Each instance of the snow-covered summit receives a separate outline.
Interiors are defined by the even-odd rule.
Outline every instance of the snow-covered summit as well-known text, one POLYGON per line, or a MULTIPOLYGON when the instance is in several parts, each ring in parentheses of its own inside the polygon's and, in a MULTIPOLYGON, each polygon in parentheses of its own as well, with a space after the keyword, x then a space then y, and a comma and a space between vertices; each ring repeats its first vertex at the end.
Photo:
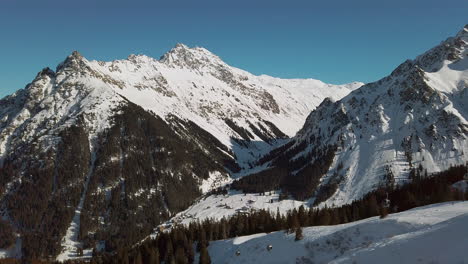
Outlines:
MULTIPOLYGON (((202 47, 190 48, 182 44, 178 44, 158 60, 144 55, 130 55, 127 59, 108 62, 90 61, 75 53, 68 57, 57 69, 57 76, 61 73, 76 74, 98 79, 106 83, 111 90, 130 101, 163 117, 174 115, 194 122, 218 138, 222 143, 230 148, 234 148, 233 137, 243 141, 265 141, 265 138, 275 138, 274 129, 291 136, 299 129, 308 113, 313 109, 326 97, 338 99, 363 84, 358 82, 342 85, 332 85, 311 79, 298 79, 288 80, 264 76, 256 76, 242 70, 232 67, 225 63, 217 56, 202 47), (234 131, 232 124, 245 129, 250 133, 240 136, 240 130, 234 131), (228 125, 226 120, 232 121, 228 125)), ((252 155, 247 152, 240 157, 250 160, 252 155)), ((254 146, 254 152, 263 151, 258 144, 254 146)))
POLYGON ((451 37, 444 41, 440 44, 419 56, 412 62, 417 65, 427 72, 436 72, 438 71, 448 63, 446 62, 455 62, 461 60, 466 57, 467 52, 466 47, 467 42, 468 44, 468 25, 464 25, 466 26, 461 30, 453 37, 451 37))
POLYGON ((278 165, 280 160, 287 159, 294 165, 290 177, 291 181, 308 173, 313 164, 325 160, 330 162, 325 173, 315 180, 317 185, 311 195, 317 198, 316 202, 326 201, 328 205, 349 203, 381 185, 390 184, 394 181, 398 184, 408 181, 412 170, 422 168, 429 173, 447 169, 451 165, 464 164, 468 159, 468 87, 467 26, 460 33, 412 60, 408 60, 400 65, 388 76, 376 82, 367 84, 338 100, 325 100, 308 116, 303 128, 299 131, 287 148, 280 154, 268 159, 269 164, 278 165))
POLYGON ((127 100, 161 117, 174 116, 193 122, 214 136, 230 149, 239 149, 238 157, 241 162, 252 160, 254 156, 271 148, 274 139, 281 137, 282 133, 291 136, 300 128, 309 112, 313 109, 326 97, 341 98, 362 84, 330 85, 313 79, 295 80, 287 80, 265 76, 256 76, 226 64, 217 56, 202 47, 190 48, 179 43, 159 60, 143 55, 130 55, 127 59, 108 62, 88 60, 75 50, 54 71, 48 68, 43 69, 26 88, 2 99, 0 110, 0 157, 14 147, 14 142, 20 138, 27 141, 33 140, 35 136, 74 122, 74 117, 84 112, 88 113, 87 125, 94 136, 108 125, 113 110, 121 103, 127 100), (267 142, 258 144, 248 143, 254 141, 267 142), (237 143, 232 140, 238 138, 237 143))
POLYGON ((228 66, 219 57, 209 51, 205 49, 200 47, 191 48, 179 42, 176 46, 166 53, 160 58, 160 62, 172 67, 185 67, 193 69, 199 69, 205 67, 216 66, 228 66))

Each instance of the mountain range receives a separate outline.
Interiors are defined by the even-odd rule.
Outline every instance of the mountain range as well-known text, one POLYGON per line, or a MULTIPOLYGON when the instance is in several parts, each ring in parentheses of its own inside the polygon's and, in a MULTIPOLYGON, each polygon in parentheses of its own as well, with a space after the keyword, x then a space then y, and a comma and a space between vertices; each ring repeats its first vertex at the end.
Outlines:
MULTIPOLYGON (((374 83, 327 84, 313 79, 281 79, 263 75, 257 76, 227 64, 206 49, 178 44, 159 59, 131 54, 127 59, 108 62, 90 61, 75 51, 53 70, 45 68, 23 89, 0 100, 0 230, 7 238, 1 247, 0 256, 35 258, 68 259, 81 248, 89 255, 93 249, 110 252, 139 242, 153 232, 155 227, 189 208, 209 209, 224 198, 209 194, 226 186, 248 193, 273 192, 287 196, 292 202, 284 210, 304 204, 310 206, 335 206, 348 204, 381 186, 399 186, 415 177, 441 171, 468 162, 468 25, 457 34, 412 60, 402 63, 388 76, 374 83)), ((251 200, 240 198, 244 207, 251 200)), ((200 218, 209 216, 198 210, 200 218)), ((240 193, 229 192, 228 196, 234 197, 240 193)))
POLYGON ((258 164, 269 169, 243 178, 234 185, 243 190, 265 191, 280 188, 287 190, 300 200, 311 198, 314 205, 343 205, 360 198, 370 191, 382 186, 403 184, 417 174, 428 174, 445 170, 452 166, 465 164, 468 160, 468 53, 468 28, 466 27, 454 37, 449 38, 413 60, 408 60, 400 65, 388 76, 376 82, 367 84, 338 100, 327 98, 307 117, 304 125, 290 141, 259 159, 258 164))
POLYGON ((327 97, 340 98, 363 84, 330 85, 314 79, 285 80, 266 76, 256 76, 228 65, 215 55, 202 48, 189 48, 181 43, 157 60, 143 55, 130 55, 127 59, 109 62, 89 61, 77 52, 71 54, 53 70, 46 68, 39 72, 33 81, 24 88, 0 100, 0 196, 2 217, 21 240, 24 255, 31 257, 56 256, 67 242, 75 241, 71 247, 83 244, 86 249, 100 242, 109 251, 129 242, 134 243, 151 232, 152 228, 175 213, 184 209, 203 193, 232 180, 251 168, 255 159, 285 141, 299 129, 309 112, 327 97), (127 228, 131 222, 135 228, 127 228))

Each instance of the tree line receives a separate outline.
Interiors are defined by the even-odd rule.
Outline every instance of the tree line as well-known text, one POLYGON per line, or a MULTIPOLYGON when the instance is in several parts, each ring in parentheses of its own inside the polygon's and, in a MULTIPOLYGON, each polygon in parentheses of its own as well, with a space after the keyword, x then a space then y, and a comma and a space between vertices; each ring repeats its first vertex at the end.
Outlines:
POLYGON ((218 220, 210 219, 191 223, 185 226, 181 225, 174 226, 170 231, 160 233, 157 238, 148 240, 135 247, 119 248, 115 254, 101 253, 96 252, 93 256, 92 263, 132 263, 136 264, 145 263, 193 263, 197 251, 200 263, 211 263, 207 248, 211 241, 231 238, 259 233, 266 233, 283 230, 289 233, 295 233, 295 239, 299 240, 303 238, 302 227, 343 224, 375 216, 385 217, 389 213, 401 212, 416 207, 436 203, 460 200, 468 200, 468 194, 451 187, 456 182, 462 180, 467 171, 467 165, 452 167, 445 171, 429 176, 420 167, 411 171, 412 179, 410 183, 396 187, 388 185, 383 186, 369 193, 362 198, 349 204, 338 207, 308 208, 302 206, 297 209, 293 209, 283 215, 279 211, 273 212, 265 210, 260 210, 247 214, 238 214, 218 220))
MULTIPOLYGON (((160 232, 156 238, 147 240, 136 246, 132 245, 117 248, 114 253, 93 251, 92 263, 130 263, 134 264, 147 263, 193 263, 197 257, 201 263, 212 263, 207 249, 211 241, 231 238, 259 233, 266 233, 283 230, 289 233, 295 233, 295 240, 302 239, 302 227, 343 224, 375 216, 385 217, 389 213, 401 212, 416 207, 436 203, 460 200, 468 200, 468 194, 451 187, 454 183, 462 180, 467 171, 467 165, 452 167, 445 171, 428 176, 421 167, 411 171, 412 182, 396 187, 392 184, 386 184, 350 204, 344 205, 338 207, 306 208, 302 206, 291 210, 285 214, 263 210, 255 211, 249 214, 238 214, 218 220, 210 219, 191 223, 187 225, 175 225, 169 230, 160 232)), ((69 263, 80 263, 80 261, 69 261, 69 263)))

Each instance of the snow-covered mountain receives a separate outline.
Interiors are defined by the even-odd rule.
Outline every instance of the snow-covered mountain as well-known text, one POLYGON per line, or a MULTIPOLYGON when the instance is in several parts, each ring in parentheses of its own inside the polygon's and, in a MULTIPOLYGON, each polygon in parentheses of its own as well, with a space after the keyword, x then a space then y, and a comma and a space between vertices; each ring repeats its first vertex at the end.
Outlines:
POLYGON ((336 205, 345 204, 361 197, 368 192, 382 185, 405 182, 419 169, 425 170, 429 173, 444 170, 452 165, 463 164, 468 161, 468 25, 454 37, 450 38, 413 60, 408 60, 400 65, 388 76, 376 82, 367 84, 339 100, 327 99, 309 115, 303 127, 291 141, 261 159, 259 164, 266 164, 274 169, 243 178, 242 186, 254 185, 258 183, 270 182, 274 171, 279 179, 275 187, 280 187, 302 200, 311 197, 316 204, 326 201, 328 205, 336 205), (285 169, 283 175, 278 175, 281 168, 285 169))
POLYGON ((131 55, 127 59, 109 62, 89 61, 75 51, 53 71, 49 68, 43 69, 27 87, 0 100, 0 210, 3 220, 7 221, 20 238, 24 255, 39 256, 75 253, 77 247, 92 248, 98 243, 110 250, 131 241, 135 241, 150 233, 151 229, 174 213, 186 208, 203 192, 230 180, 230 176, 250 166, 251 161, 273 148, 297 131, 303 123, 308 113, 326 97, 341 98, 363 84, 331 85, 315 80, 286 80, 265 76, 256 76, 228 65, 215 55, 202 48, 192 48, 179 44, 158 60, 142 55, 131 55))
POLYGON ((335 226, 322 226, 303 228, 304 239, 295 242, 295 235, 280 231, 267 234, 264 233, 211 242, 208 248, 212 263, 377 263, 464 263, 468 261, 466 249, 468 230, 466 223, 468 219, 468 202, 458 202, 454 203, 445 203, 416 208, 408 211, 390 215, 384 219, 374 217, 359 221, 335 226), (272 246, 272 250, 267 250, 267 246, 272 246))
POLYGON ((263 75, 257 76, 228 65, 217 56, 203 48, 189 48, 182 44, 178 44, 158 60, 142 55, 130 55, 127 60, 104 62, 91 61, 90 66, 105 76, 110 77, 119 89, 113 89, 119 94, 134 103, 165 118, 168 114, 192 121, 218 139, 222 144, 235 151, 236 157, 242 166, 260 153, 264 153, 265 143, 274 143, 270 140, 294 135, 300 128, 309 112, 317 106, 325 97, 341 98, 363 84, 358 82, 342 85, 330 85, 314 79, 306 79, 286 80, 263 75), (246 147, 249 151, 240 151, 246 147))

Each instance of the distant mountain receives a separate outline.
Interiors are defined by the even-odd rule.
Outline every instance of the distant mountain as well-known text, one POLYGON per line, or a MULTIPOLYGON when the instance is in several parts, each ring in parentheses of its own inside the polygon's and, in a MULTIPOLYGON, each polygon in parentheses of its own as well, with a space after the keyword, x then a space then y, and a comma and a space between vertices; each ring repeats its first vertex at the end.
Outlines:
POLYGON ((215 55, 202 48, 192 48, 179 44, 159 60, 140 55, 130 55, 128 59, 109 62, 89 61, 75 51, 54 70, 47 68, 38 73, 35 79, 23 89, 0 100, 0 212, 1 218, 0 227, 17 236, 15 249, 3 256, 46 257, 64 259, 77 255, 77 248, 83 248, 88 255, 94 247, 110 251, 138 241, 150 233, 157 224, 189 206, 202 193, 231 180, 231 175, 243 175, 243 169, 249 169, 253 161, 293 135, 303 123, 308 113, 326 97, 341 98, 363 84, 330 85, 316 80, 286 80, 265 76, 256 76, 228 65, 215 55))
POLYGON ((302 129, 290 141, 261 158, 259 164, 270 169, 243 178, 234 184, 236 188, 257 192, 280 188, 301 200, 311 198, 313 204, 339 205, 348 203, 383 185, 401 184, 411 179, 412 176, 444 170, 452 165, 463 164, 468 161, 468 24, 454 37, 450 38, 413 60, 408 60, 400 65, 388 76, 376 82, 367 84, 339 100, 326 99, 309 115, 302 129))

